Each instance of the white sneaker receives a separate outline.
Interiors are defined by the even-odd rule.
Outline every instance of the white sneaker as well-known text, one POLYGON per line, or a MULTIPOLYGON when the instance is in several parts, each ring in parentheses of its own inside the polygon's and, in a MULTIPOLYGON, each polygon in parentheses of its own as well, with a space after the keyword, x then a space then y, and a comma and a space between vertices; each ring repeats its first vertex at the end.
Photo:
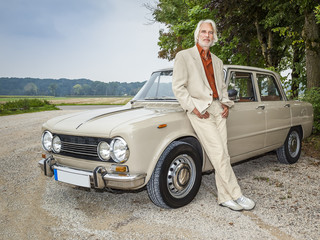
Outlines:
POLYGON ((232 210, 236 211, 240 211, 244 209, 244 208, 234 201, 233 200, 229 200, 229 201, 224 202, 219 205, 226 207, 227 207, 232 210))
POLYGON ((242 196, 236 200, 234 201, 239 205, 245 210, 252 210, 255 206, 255 202, 250 199, 243 196, 242 196))

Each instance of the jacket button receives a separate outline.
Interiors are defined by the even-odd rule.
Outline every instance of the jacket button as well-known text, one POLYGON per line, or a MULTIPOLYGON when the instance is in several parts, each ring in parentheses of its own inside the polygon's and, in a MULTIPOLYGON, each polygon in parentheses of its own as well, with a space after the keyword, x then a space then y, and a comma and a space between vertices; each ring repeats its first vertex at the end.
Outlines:
POLYGON ((212 93, 210 93, 210 96, 212 96, 212 93))

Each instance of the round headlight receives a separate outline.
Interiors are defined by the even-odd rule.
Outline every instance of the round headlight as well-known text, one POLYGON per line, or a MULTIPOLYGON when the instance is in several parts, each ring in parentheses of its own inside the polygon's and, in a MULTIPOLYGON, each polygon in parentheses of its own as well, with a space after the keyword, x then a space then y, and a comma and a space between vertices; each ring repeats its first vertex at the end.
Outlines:
POLYGON ((53 136, 52 135, 49 131, 45 131, 42 135, 42 146, 44 150, 48 151, 52 151, 52 140, 53 136))
POLYGON ((127 161, 129 156, 129 149, 125 140, 119 137, 115 138, 114 138, 111 143, 111 150, 112 148, 111 154, 111 156, 115 162, 123 163, 127 161))
POLYGON ((98 154, 99 158, 103 161, 106 161, 110 159, 110 145, 106 142, 103 141, 99 143, 97 149, 98 154))
POLYGON ((61 150, 61 145, 62 147, 61 140, 59 137, 60 136, 54 136, 52 140, 52 148, 55 153, 59 153, 61 150))

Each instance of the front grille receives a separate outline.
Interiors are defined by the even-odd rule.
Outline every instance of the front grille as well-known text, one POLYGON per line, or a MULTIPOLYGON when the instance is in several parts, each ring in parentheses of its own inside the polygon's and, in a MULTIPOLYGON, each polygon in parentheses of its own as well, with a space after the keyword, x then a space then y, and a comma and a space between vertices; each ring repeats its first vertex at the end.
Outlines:
POLYGON ((97 147, 99 143, 99 142, 104 141, 108 142, 110 144, 111 140, 109 139, 102 138, 88 137, 77 136, 63 135, 57 135, 60 137, 62 144, 61 152, 58 154, 62 155, 91 160, 100 161, 101 161, 97 153, 97 147))

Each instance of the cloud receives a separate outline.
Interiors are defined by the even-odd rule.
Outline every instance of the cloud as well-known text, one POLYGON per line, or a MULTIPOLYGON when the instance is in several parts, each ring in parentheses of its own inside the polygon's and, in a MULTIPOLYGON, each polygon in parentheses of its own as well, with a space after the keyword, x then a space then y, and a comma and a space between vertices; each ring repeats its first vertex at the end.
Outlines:
POLYGON ((104 15, 106 10, 112 11, 109 1, 97 0, 91 1, 93 0, 12 0, 8 1, 0 1, 0 34, 22 37, 47 38, 53 38, 60 37, 66 34, 66 31, 78 26, 87 27, 99 20, 104 15))
POLYGON ((144 81, 150 76, 151 72, 159 68, 170 66, 166 61, 157 58, 158 46, 157 47, 159 25, 146 25, 148 10, 142 6, 145 0, 20 0, 0 1, 0 65, 0 77, 28 77, 51 78, 85 78, 102 81, 144 81))

